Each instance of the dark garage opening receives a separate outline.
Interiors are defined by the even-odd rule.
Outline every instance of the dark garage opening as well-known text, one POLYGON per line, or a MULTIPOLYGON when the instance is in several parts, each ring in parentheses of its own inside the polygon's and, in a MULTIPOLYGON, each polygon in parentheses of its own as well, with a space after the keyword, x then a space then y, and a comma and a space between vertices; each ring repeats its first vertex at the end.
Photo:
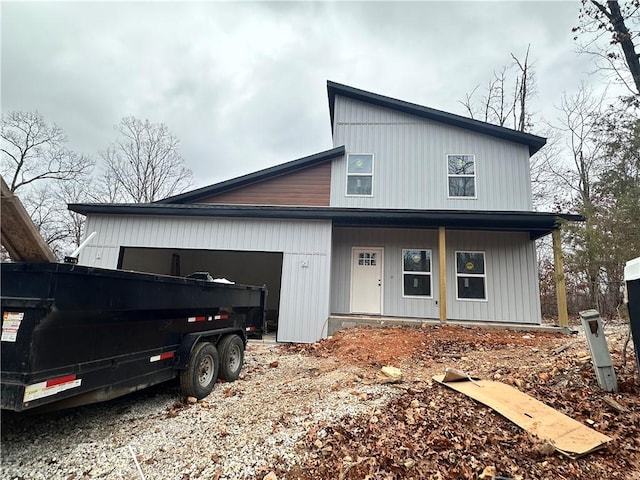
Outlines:
POLYGON ((121 247, 118 265, 119 269, 178 276, 186 276, 194 272, 207 271, 215 278, 225 278, 236 283, 255 285, 266 285, 268 290, 267 303, 267 333, 277 333, 277 328, 283 258, 283 254, 279 252, 212 250, 196 249, 149 248, 143 247, 121 247))

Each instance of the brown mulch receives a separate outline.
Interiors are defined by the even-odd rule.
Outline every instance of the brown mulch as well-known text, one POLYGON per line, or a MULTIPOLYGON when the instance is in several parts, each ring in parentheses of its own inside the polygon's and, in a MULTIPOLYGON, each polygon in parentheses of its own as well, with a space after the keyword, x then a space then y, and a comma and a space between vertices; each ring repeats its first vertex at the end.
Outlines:
POLYGON ((399 385, 401 395, 369 416, 344 418, 339 424, 321 425, 311 430, 300 446, 301 452, 307 454, 303 463, 289 469, 272 467, 278 478, 295 479, 335 478, 340 479, 465 479, 488 478, 535 479, 640 479, 640 388, 632 354, 625 367, 621 365, 621 336, 609 340, 619 386, 618 393, 605 393, 598 387, 585 339, 561 334, 518 332, 449 326, 422 328, 395 327, 381 328, 350 328, 316 344, 282 346, 283 351, 336 359, 362 368, 364 377, 373 380, 378 369, 386 364, 401 368, 405 374, 405 382, 399 385), (458 393, 430 381, 431 375, 443 372, 448 365, 484 378, 496 379, 513 385, 537 399, 613 439, 601 450, 576 460, 562 455, 488 408, 458 393), (606 395, 628 409, 623 413, 615 411, 602 401, 606 395), (569 343, 571 347, 557 354, 553 350, 569 343))

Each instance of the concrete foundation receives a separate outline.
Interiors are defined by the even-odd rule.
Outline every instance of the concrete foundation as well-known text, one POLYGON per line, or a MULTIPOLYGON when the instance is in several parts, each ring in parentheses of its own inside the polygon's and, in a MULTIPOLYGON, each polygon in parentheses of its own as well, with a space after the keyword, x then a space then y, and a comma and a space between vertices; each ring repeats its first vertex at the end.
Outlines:
POLYGON ((347 328, 358 326, 370 326, 374 327, 393 326, 405 326, 420 327, 428 325, 456 325, 466 327, 477 327, 491 329, 500 329, 516 331, 561 333, 570 334, 575 332, 567 327, 548 325, 520 324, 497 322, 463 321, 455 320, 449 320, 446 322, 441 322, 437 319, 423 319, 396 317, 368 316, 356 315, 333 315, 328 318, 328 330, 327 334, 331 336, 337 331, 347 328))

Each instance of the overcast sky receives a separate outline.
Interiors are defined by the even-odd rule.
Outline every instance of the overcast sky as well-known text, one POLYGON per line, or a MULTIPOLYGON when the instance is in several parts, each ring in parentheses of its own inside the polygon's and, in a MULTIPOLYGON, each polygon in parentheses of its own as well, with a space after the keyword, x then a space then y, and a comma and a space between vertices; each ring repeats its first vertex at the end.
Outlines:
POLYGON ((571 29, 576 24, 580 2, 334 2, 330 3, 148 2, 67 3, 1 2, 2 77, 1 90, 2 111, 37 110, 66 131, 73 149, 96 157, 115 138, 114 125, 126 114, 163 123, 180 139, 180 152, 194 173, 195 188, 332 148, 325 81, 331 80, 358 88, 458 114, 465 113, 459 101, 478 84, 487 82, 494 70, 510 63, 510 53, 523 57, 529 43, 536 74, 537 94, 533 109, 551 119, 563 92, 575 92, 582 80, 599 88, 601 79, 591 74, 593 59, 577 55, 571 29))

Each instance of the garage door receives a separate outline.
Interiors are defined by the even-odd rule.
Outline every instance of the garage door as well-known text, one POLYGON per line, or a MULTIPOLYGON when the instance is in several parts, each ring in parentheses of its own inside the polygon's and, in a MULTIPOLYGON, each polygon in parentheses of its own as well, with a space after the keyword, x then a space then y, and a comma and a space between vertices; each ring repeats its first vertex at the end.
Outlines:
POLYGON ((236 283, 252 285, 266 285, 268 290, 267 305, 267 333, 276 333, 277 329, 278 314, 280 307, 280 295, 282 272, 283 254, 278 252, 181 249, 130 247, 121 247, 118 268, 166 275, 185 276, 194 272, 207 271, 215 278, 225 278, 236 283))

